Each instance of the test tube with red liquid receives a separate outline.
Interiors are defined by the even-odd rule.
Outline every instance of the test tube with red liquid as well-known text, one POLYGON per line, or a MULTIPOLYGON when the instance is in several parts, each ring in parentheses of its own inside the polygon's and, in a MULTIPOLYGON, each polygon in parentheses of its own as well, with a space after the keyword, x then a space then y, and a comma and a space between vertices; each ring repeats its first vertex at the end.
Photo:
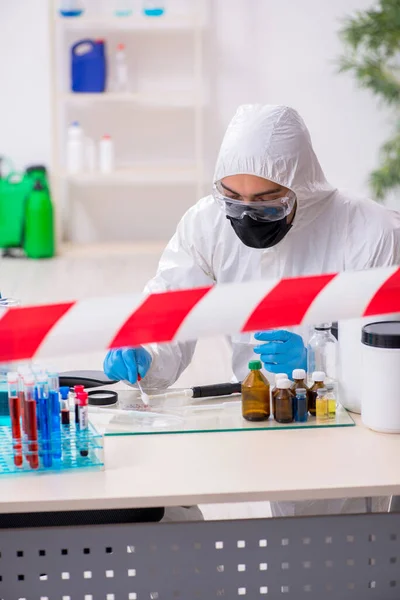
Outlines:
POLYGON ((89 453, 88 442, 88 396, 87 392, 78 392, 77 396, 79 403, 78 409, 79 423, 79 436, 80 442, 79 447, 81 457, 87 457, 89 453))
POLYGON ((74 386, 74 391, 75 397, 74 401, 75 407, 74 405, 75 411, 75 421, 76 425, 79 425, 79 403, 78 394, 84 392, 84 386, 82 385, 78 385, 74 386))
POLYGON ((28 451, 29 461, 31 468, 35 469, 39 468, 38 442, 37 415, 36 409, 35 386, 35 381, 33 375, 27 375, 24 380, 25 384, 25 402, 24 406, 25 414, 25 422, 28 451))
POLYGON ((14 463, 16 467, 22 467, 23 463, 22 442, 21 419, 21 404, 18 392, 18 373, 14 372, 9 372, 7 376, 8 384, 8 391, 9 409, 11 421, 14 463))
MULTIPOLYGON (((22 440, 24 453, 27 448, 27 434, 25 422, 25 390, 24 377, 32 372, 28 368, 24 367, 18 368, 18 394, 20 401, 22 421, 22 440)), ((25 456, 30 464, 30 458, 29 453, 25 456)))

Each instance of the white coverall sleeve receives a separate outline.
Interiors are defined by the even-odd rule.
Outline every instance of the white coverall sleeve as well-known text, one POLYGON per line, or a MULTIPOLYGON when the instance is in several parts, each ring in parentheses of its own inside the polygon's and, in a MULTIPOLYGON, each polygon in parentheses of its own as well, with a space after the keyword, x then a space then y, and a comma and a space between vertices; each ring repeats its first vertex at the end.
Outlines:
POLYGON ((400 265, 400 214, 383 208, 368 200, 361 218, 350 213, 348 229, 345 260, 346 270, 364 270, 381 267, 400 265))
POLYGON ((400 265, 400 229, 394 229, 391 231, 385 232, 378 241, 370 264, 366 265, 365 268, 382 267, 400 265))
MULTIPOLYGON (((199 231, 200 225, 195 206, 187 212, 179 224, 175 234, 167 246, 160 260, 156 276, 148 283, 145 289, 145 294, 164 291, 213 285, 215 281, 211 268, 201 254, 200 250, 195 244, 196 235, 199 231)), ((196 341, 150 344, 145 346, 152 356, 152 366, 142 382, 144 389, 165 389, 174 383, 190 363, 196 347, 196 341)))

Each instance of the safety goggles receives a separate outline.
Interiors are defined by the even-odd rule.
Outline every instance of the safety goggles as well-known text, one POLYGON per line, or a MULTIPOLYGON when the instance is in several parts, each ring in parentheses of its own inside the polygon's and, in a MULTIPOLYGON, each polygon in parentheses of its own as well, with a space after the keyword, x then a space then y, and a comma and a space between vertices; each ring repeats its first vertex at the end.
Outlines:
POLYGON ((227 196, 227 192, 218 181, 213 187, 213 196, 218 204, 228 217, 236 219, 242 219, 247 216, 257 221, 275 221, 282 220, 292 212, 296 201, 296 195, 290 190, 285 196, 276 198, 270 198, 263 200, 258 200, 247 202, 227 196))

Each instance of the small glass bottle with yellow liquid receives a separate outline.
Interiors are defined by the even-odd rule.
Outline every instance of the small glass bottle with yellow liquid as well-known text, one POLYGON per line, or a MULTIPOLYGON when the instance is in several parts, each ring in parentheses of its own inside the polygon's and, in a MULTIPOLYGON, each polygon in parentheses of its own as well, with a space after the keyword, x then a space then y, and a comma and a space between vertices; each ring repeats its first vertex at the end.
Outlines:
POLYGON ((327 388, 321 388, 317 390, 316 407, 316 417, 318 421, 326 421, 328 418, 328 411, 327 388))
POLYGON ((326 384, 327 394, 326 396, 328 404, 328 415, 329 419, 335 419, 336 417, 336 412, 337 404, 335 392, 335 388, 334 384, 326 384))
POLYGON ((249 365, 250 372, 242 383, 242 414, 245 419, 251 421, 260 421, 267 420, 270 416, 270 386, 268 381, 261 371, 262 363, 257 360, 249 361, 249 365))
POLYGON ((317 391, 322 388, 325 388, 324 379, 325 381, 325 373, 321 371, 317 371, 312 374, 312 378, 313 384, 309 389, 308 400, 308 410, 312 416, 316 416, 316 409, 317 391))

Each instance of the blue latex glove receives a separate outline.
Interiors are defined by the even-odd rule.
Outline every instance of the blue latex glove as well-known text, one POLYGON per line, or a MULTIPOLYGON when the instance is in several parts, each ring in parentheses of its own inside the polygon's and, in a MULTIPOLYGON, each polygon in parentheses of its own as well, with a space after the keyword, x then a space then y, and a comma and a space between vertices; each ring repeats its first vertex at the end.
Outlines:
POLYGON ((152 358, 148 351, 141 347, 135 348, 113 349, 108 352, 104 361, 103 368, 106 375, 110 378, 116 380, 125 380, 133 384, 137 383, 138 373, 143 379, 151 366, 152 358))
POLYGON ((273 373, 286 373, 291 379, 293 370, 299 368, 307 370, 307 351, 304 345, 302 337, 286 330, 269 330, 271 331, 260 332, 255 334, 255 339, 266 343, 255 347, 253 352, 260 354, 260 358, 263 363, 266 370, 273 373))

